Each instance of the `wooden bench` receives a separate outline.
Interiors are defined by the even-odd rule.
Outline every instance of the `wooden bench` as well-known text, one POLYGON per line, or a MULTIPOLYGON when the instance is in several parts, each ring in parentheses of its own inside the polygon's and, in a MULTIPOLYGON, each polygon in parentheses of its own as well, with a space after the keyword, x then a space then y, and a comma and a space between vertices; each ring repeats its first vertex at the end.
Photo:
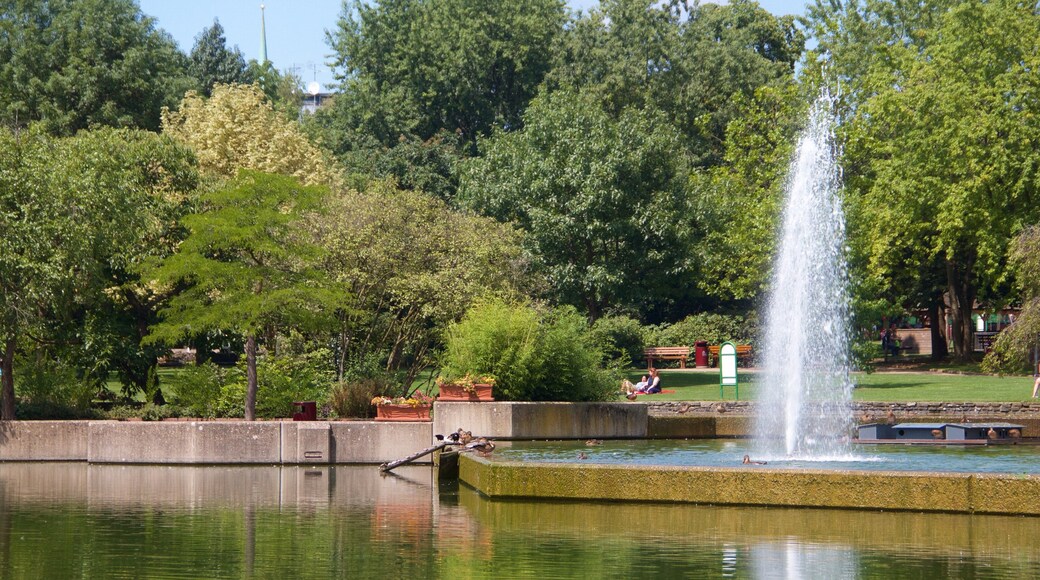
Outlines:
MULTIPOLYGON (((709 366, 717 366, 718 357, 719 355, 720 345, 710 345, 708 348, 710 356, 709 357, 709 366)), ((752 353, 752 347, 749 345, 733 345, 735 346, 738 359, 749 357, 752 353)))
POLYGON ((643 350, 647 359, 647 368, 654 368, 653 364, 655 360, 680 360, 680 368, 685 369, 687 360, 690 353, 689 347, 650 347, 643 350))

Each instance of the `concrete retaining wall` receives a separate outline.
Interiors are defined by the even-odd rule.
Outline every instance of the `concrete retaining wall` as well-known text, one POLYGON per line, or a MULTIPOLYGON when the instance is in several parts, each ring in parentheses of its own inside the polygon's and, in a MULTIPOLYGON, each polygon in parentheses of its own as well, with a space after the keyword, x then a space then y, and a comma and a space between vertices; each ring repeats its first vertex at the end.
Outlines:
POLYGON ((1040 505, 1034 500, 1040 493, 1040 475, 989 475, 853 471, 785 470, 755 467, 739 468, 535 464, 491 461, 466 455, 460 458, 460 479, 491 498, 523 498, 645 501, 650 497, 655 501, 706 504, 871 509, 993 514, 1017 514, 1040 515, 1040 505))
MULTIPOLYGON (((0 461, 89 461, 95 463, 227 464, 292 464, 381 463, 405 457, 433 444, 435 433, 448 434, 461 427, 476 435, 502 439, 677 438, 746 437, 752 432, 754 404, 743 402, 570 403, 456 402, 435 403, 433 422, 318 421, 314 422, 270 421, 249 422, 239 421, 31 421, 0 422, 0 461)), ((973 421, 1012 421, 1023 425, 1026 438, 1040 437, 1040 404, 1008 403, 911 403, 895 404, 871 403, 857 405, 856 413, 883 420, 891 409, 898 421, 917 420, 959 422, 966 418, 973 421)))
POLYGON ((83 461, 87 455, 87 421, 2 421, 0 425, 0 461, 83 461))
POLYGON ((529 403, 508 402, 459 403, 435 403, 433 432, 444 434, 456 431, 460 426, 476 435, 505 439, 559 439, 600 438, 641 438, 647 436, 647 406, 639 403, 529 403))

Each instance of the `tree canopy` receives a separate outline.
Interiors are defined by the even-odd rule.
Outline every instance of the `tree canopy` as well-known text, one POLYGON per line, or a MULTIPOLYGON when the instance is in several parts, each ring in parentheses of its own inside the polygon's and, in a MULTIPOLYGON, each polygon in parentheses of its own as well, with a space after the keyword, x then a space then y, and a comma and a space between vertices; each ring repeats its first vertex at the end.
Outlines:
POLYGON ((0 6, 0 122, 10 127, 22 127, 37 120, 52 133, 66 135, 96 125, 158 129, 162 107, 173 105, 193 83, 186 73, 186 59, 169 35, 156 27, 153 19, 144 15, 134 0, 6 0, 0 6))
POLYGON ((189 56, 188 72, 195 78, 199 90, 203 96, 211 96, 214 84, 246 84, 249 80, 246 62, 238 46, 228 49, 223 27, 215 19, 213 25, 204 29, 196 38, 195 43, 189 56))
POLYGON ((617 121, 609 117, 590 95, 559 91, 534 100, 525 117, 523 130, 510 133, 500 132, 486 143, 481 157, 469 161, 464 171, 459 197, 465 205, 500 220, 516 223, 525 233, 524 242, 559 301, 579 307, 595 320, 610 307, 647 307, 689 283, 690 262, 687 250, 694 228, 683 187, 687 167, 678 135, 658 116, 633 109, 625 110, 617 121))

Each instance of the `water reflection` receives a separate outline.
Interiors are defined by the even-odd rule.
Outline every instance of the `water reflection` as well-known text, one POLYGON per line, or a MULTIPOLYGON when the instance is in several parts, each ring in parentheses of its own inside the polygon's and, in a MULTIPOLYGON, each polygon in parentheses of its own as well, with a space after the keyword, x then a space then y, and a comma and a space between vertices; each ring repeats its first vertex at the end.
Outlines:
POLYGON ((518 577, 567 578, 571 577, 836 578, 882 578, 895 576, 1016 578, 1040 575, 1040 558, 1033 540, 1040 535, 1040 518, 694 506, 646 503, 490 502, 469 489, 440 487, 428 467, 406 468, 391 476, 381 476, 375 467, 175 467, 0 463, 0 578, 81 577, 219 578, 440 577, 479 578, 518 577))

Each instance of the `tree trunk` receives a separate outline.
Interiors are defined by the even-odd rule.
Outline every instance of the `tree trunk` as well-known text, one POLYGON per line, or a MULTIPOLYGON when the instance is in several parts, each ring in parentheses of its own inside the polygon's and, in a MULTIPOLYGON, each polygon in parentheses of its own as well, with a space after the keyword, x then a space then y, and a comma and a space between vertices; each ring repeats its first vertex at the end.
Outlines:
POLYGON ((942 297, 940 296, 933 300, 929 307, 928 314, 930 322, 931 338, 931 360, 938 361, 945 359, 948 355, 948 345, 945 330, 945 314, 942 302, 942 297))
POLYGON ((247 389, 245 403, 245 419, 249 421, 255 420, 255 413, 258 384, 257 380, 256 359, 256 338, 254 334, 250 334, 247 338, 246 343, 247 371, 247 389))
POLYGON ((952 330, 955 356, 959 359, 964 360, 969 359, 973 352, 973 328, 972 317, 975 295, 975 289, 971 282, 971 265, 960 266, 956 263, 947 260, 946 266, 947 274, 950 313, 953 319, 952 330))
POLYGON ((6 342, 0 367, 2 370, 2 377, 0 377, 0 420, 15 420, 15 395, 13 381, 13 360, 15 352, 15 339, 11 336, 6 342))

